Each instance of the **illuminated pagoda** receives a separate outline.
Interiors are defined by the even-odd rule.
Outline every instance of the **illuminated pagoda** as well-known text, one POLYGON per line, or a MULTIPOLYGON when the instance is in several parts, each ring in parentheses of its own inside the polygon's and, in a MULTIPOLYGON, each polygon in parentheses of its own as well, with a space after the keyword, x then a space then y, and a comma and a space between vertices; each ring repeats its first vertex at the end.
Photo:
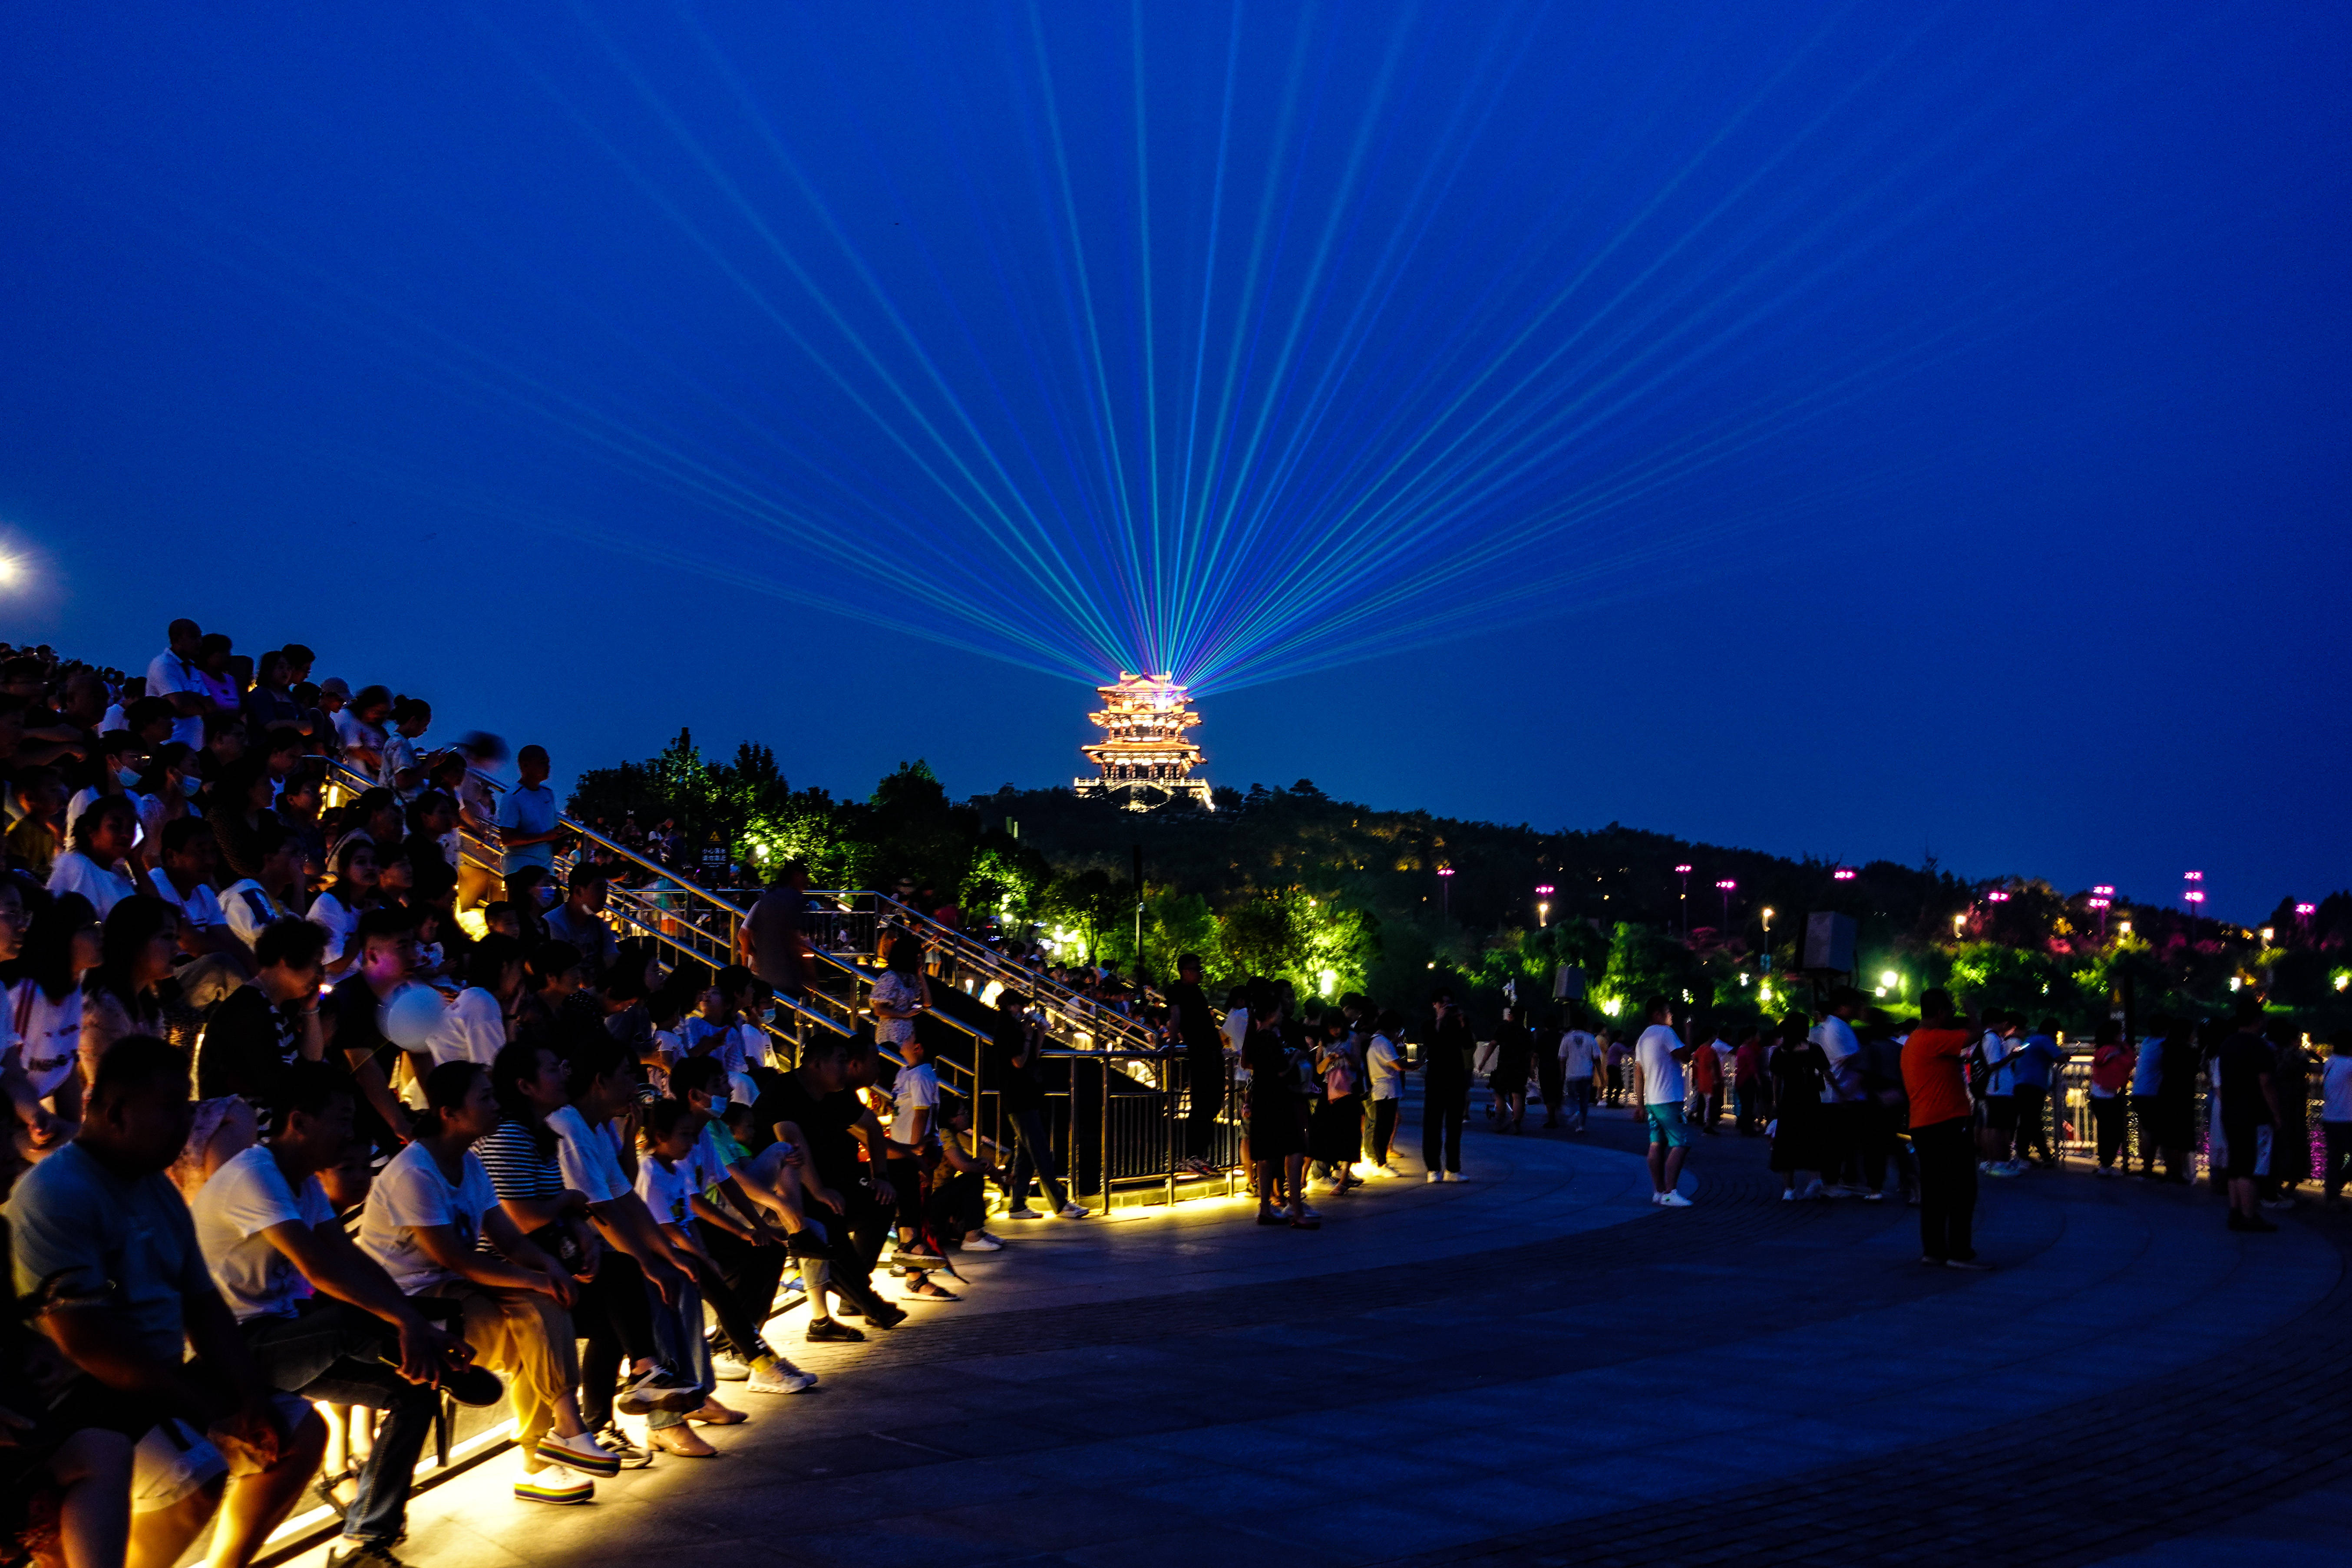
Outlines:
POLYGON ((1102 740, 1080 748, 1098 770, 1098 776, 1073 780, 1078 795, 1107 795, 1129 810, 1149 810, 1188 796, 1205 808, 1213 809, 1209 783, 1193 773, 1204 760, 1200 746, 1186 736, 1186 731, 1200 721, 1200 714, 1188 707, 1187 691, 1168 674, 1154 678, 1121 672, 1118 683, 1097 688, 1103 705, 1088 718, 1103 731, 1102 740))

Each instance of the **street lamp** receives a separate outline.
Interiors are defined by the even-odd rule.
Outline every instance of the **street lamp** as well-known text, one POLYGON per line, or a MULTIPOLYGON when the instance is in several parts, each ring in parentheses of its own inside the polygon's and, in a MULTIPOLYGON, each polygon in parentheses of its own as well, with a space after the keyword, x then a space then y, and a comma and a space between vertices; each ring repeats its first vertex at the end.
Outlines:
POLYGON ((1441 880, 1441 918, 1450 918, 1450 881, 1455 871, 1449 866, 1441 866, 1435 873, 1441 880))
POLYGON ((1723 931, 1727 939, 1729 931, 1728 904, 1730 897, 1737 885, 1735 879, 1719 879, 1715 885, 1723 896, 1723 931))
POLYGON ((1680 898, 1683 919, 1684 935, 1687 942, 1689 931, 1687 902, 1688 879, 1694 868, 1691 864, 1676 864, 1673 868, 1681 879, 1682 889, 1680 898))
POLYGON ((2199 911, 2198 906, 2206 901, 2204 890, 2199 885, 2205 879, 2202 870, 2189 870, 2183 873, 2184 888, 2184 902, 2189 906, 2189 935, 2193 940, 2195 933, 2195 921, 2199 911))
POLYGON ((2108 911, 2112 902, 2110 898, 2095 896, 2087 900, 2087 906, 2099 910, 2100 923, 2100 939, 2103 943, 2106 941, 2108 911))
POLYGON ((1538 896, 1538 918, 1539 929, 1547 923, 1549 901, 1555 889, 1554 886, 1549 884, 1540 884, 1535 889, 1538 896))
POLYGON ((1850 881, 1855 879, 1858 874, 1853 868, 1840 866, 1832 870, 1832 879, 1839 881, 1850 881))

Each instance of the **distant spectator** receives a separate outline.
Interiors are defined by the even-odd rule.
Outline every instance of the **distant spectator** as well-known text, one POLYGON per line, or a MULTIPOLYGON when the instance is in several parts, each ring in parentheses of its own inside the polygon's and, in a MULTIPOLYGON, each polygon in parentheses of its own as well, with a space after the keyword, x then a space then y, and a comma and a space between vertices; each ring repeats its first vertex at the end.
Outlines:
POLYGON ((387 709, 389 731, 383 748, 383 759, 377 782, 398 792, 404 799, 413 797, 425 783, 422 756, 415 742, 430 726, 432 709, 425 700, 403 695, 395 697, 387 709))
POLYGON ((305 716, 289 692, 296 678, 284 650, 267 651, 257 660, 255 684, 244 696, 242 708, 250 727, 259 731, 280 723, 301 727, 305 716))
POLYGON ((619 940, 603 915, 608 901, 608 877, 602 867, 583 861, 574 864, 565 901, 548 915, 546 924, 551 936, 577 949, 588 963, 593 976, 600 980, 618 958, 619 940))
POLYGON ((228 926, 225 912, 212 885, 217 868, 217 854, 209 827, 202 821, 185 819, 173 823, 165 834, 160 865, 147 874, 147 889, 179 911, 182 950, 191 957, 225 956, 236 960, 240 973, 244 967, 244 950, 228 926))
POLYGON ((326 960, 330 977, 341 977, 359 962, 359 954, 352 941, 362 915, 378 904, 379 869, 374 844, 355 837, 345 841, 336 854, 334 881, 312 902, 307 917, 327 932, 326 960))
POLYGON ((392 706, 392 693, 382 685, 371 685, 362 689, 334 718, 342 760, 364 777, 382 779, 387 737, 383 726, 392 706))
POLYGON ((257 876, 260 862, 259 836, 264 824, 277 821, 272 805, 277 792, 265 760, 248 757, 227 766, 215 779, 205 800, 205 819, 216 844, 220 860, 233 880, 257 876))
POLYGON ((319 1016, 319 994, 324 973, 324 933, 308 921, 287 918, 262 931, 255 946, 256 977, 218 1004, 209 1019, 197 1061, 197 1092, 201 1099, 238 1096, 252 1109, 258 1131, 267 1136, 283 1106, 279 1091, 285 1071, 296 1059, 324 1060, 324 1040, 319 1016))
POLYGON ((36 766, 21 770, 11 783, 11 793, 19 816, 5 835, 7 864, 45 884, 64 847, 64 816, 68 795, 64 779, 54 767, 36 766))
POLYGON ((277 824, 264 824, 257 841, 260 855, 259 875, 234 882, 220 893, 220 903, 232 935, 249 953, 256 946, 261 931, 278 921, 302 915, 303 848, 294 836, 277 824))
POLYGON ((172 621, 167 630, 167 649, 150 661, 145 679, 145 694, 166 700, 174 721, 169 739, 198 750, 203 746, 203 716, 211 710, 211 696, 200 659, 204 636, 196 621, 182 618, 172 621))
POLYGON ((553 868, 553 846, 562 837, 555 797, 546 783, 551 770, 547 752, 538 745, 526 745, 517 755, 519 782, 500 801, 497 822, 503 851, 502 872, 509 879, 509 900, 515 900, 510 879, 525 867, 553 868))
POLYGON ((101 920, 120 902, 137 891, 127 859, 138 825, 129 801, 119 795, 103 797, 87 808, 74 826, 70 847, 58 857, 46 885, 52 894, 77 893, 88 900, 101 920))
POLYGON ((773 867, 769 884, 751 906, 737 933, 738 959, 777 994, 793 999, 806 995, 808 956, 803 919, 806 902, 806 869, 801 861, 788 858, 773 867))

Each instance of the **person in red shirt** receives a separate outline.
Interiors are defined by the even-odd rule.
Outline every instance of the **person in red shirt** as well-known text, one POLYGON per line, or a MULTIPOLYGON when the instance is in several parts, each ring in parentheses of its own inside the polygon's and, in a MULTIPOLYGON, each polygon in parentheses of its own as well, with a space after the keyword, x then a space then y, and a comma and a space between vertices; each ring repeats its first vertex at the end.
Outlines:
POLYGON ((2092 1058, 2089 1100, 2095 1131, 2098 1175, 2115 1175, 2115 1161, 2123 1145, 2128 1100, 2126 1097, 2137 1061, 2137 1052, 2123 1039, 2121 1025, 2108 1020, 2098 1025, 2092 1058))
POLYGON ((1979 1271, 1990 1267, 1977 1261, 1970 1234, 1978 1188, 1971 1113, 1964 1064, 1977 1037, 1962 1019, 1956 1022, 1951 995, 1938 987, 1921 995, 1921 1024, 1905 1040, 1901 1060, 1913 1143, 1919 1165, 1920 1213, 1924 1265, 1979 1271))

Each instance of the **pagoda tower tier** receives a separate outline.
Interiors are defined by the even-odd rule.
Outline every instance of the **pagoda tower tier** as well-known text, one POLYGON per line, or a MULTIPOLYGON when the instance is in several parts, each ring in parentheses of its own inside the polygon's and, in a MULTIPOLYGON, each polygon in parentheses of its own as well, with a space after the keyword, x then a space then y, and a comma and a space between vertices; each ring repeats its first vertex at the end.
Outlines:
POLYGON ((1122 672, 1118 683, 1097 688, 1102 704, 1088 719, 1102 731, 1101 739, 1080 749, 1097 770, 1097 776, 1074 779, 1074 788, 1079 795, 1107 795, 1131 810, 1148 810, 1186 797, 1213 810, 1209 782, 1194 773, 1204 759, 1201 747, 1185 733, 1200 722, 1200 714, 1189 707, 1187 690, 1166 674, 1156 677, 1122 672))

